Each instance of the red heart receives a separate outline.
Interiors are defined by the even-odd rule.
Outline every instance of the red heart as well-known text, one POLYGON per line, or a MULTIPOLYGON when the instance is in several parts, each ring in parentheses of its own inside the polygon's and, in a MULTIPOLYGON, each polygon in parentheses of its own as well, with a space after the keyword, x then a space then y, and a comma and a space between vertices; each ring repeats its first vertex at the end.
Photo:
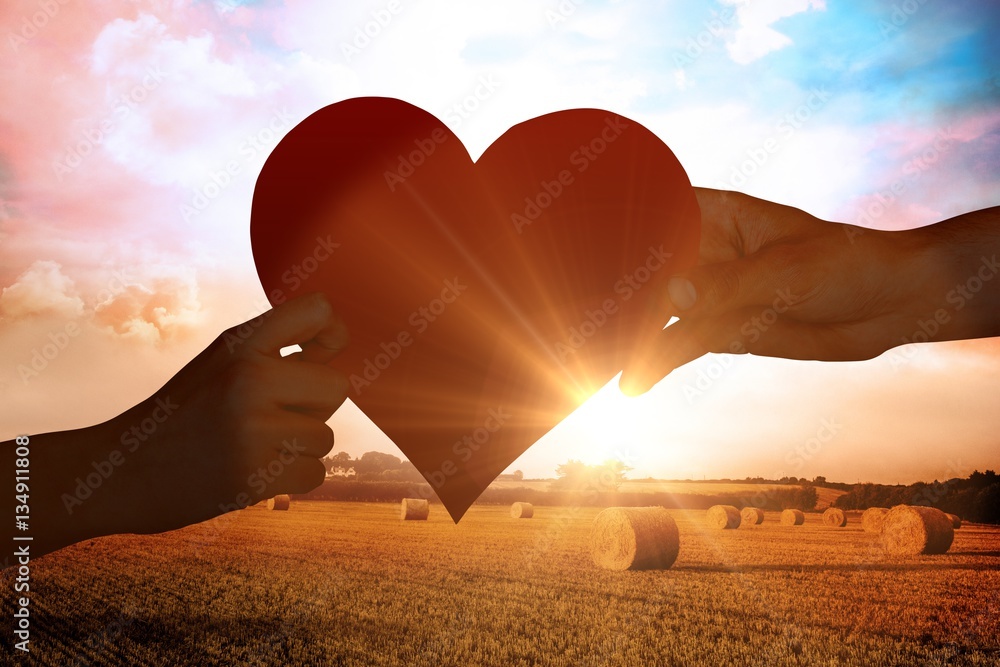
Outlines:
POLYGON ((603 110, 577 109, 540 116, 509 129, 474 164, 460 140, 436 117, 408 103, 388 98, 356 98, 325 107, 302 121, 273 149, 258 179, 253 199, 251 238, 258 275, 272 304, 305 292, 324 291, 352 334, 350 347, 333 363, 352 378, 351 399, 380 427, 428 479, 456 522, 491 481, 531 445, 621 370, 627 353, 635 347, 655 284, 696 262, 700 214, 690 181, 674 155, 654 134, 636 122, 603 110))

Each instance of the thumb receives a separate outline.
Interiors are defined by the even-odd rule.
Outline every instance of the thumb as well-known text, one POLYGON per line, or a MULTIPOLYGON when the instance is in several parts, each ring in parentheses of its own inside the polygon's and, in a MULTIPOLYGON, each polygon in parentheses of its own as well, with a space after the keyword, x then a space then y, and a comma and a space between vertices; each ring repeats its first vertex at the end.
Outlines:
POLYGON ((779 285, 778 274, 763 258, 754 257, 703 265, 671 277, 662 288, 661 301, 669 301, 682 318, 689 317, 699 318, 716 316, 732 310, 768 303, 774 299, 775 291, 779 285))

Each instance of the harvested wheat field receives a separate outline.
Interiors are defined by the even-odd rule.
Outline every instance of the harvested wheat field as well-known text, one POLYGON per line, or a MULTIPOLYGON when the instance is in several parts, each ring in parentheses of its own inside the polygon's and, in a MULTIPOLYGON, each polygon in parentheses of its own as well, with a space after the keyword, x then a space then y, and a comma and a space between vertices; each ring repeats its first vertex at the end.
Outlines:
MULTIPOLYGON (((1000 528, 965 524, 946 555, 886 557, 877 535, 864 532, 857 520, 840 530, 826 529, 817 513, 792 530, 771 520, 749 531, 710 529, 703 511, 670 511, 677 525, 681 549, 670 570, 608 571, 593 565, 589 539, 597 509, 536 507, 532 521, 511 521, 509 506, 474 506, 457 527, 436 504, 425 522, 400 522, 400 505, 297 501, 289 513, 253 507, 215 521, 157 536, 111 537, 80 544, 32 562, 32 659, 23 665, 341 665, 345 666, 504 665, 614 666, 655 665, 997 665, 1000 658, 1000 528)), ((4 575, 1 613, 12 618, 12 572, 4 575)))

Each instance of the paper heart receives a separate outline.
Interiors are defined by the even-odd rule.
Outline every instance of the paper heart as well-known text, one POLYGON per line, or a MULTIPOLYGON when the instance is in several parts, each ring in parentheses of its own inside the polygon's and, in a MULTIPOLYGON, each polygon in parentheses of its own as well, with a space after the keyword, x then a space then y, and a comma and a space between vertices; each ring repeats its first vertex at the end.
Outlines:
POLYGON ((492 480, 530 446, 621 370, 649 315, 649 298, 658 282, 696 262, 700 215, 690 180, 669 148, 641 124, 602 109, 575 109, 540 116, 508 129, 474 164, 460 140, 438 119, 413 105, 389 98, 356 98, 325 107, 302 121, 278 144, 263 166, 253 197, 251 240, 259 279, 272 304, 313 290, 325 292, 352 334, 349 348, 332 363, 347 373, 352 383, 350 398, 381 428, 430 482, 456 523, 492 480))

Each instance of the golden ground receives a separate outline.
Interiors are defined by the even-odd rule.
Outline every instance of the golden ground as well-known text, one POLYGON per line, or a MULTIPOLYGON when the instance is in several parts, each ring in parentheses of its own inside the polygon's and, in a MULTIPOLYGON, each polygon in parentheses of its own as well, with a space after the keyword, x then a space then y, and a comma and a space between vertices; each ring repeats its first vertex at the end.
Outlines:
MULTIPOLYGON (((457 527, 437 504, 426 522, 399 522, 398 505, 298 501, 285 513, 254 507, 208 523, 159 536, 107 538, 77 545, 32 563, 32 659, 17 664, 68 665, 478 665, 1000 665, 1000 527, 970 526, 961 528, 948 555, 887 560, 877 547, 877 538, 861 531, 857 513, 843 530, 824 527, 815 513, 800 527, 778 526, 776 513, 768 513, 764 525, 725 532, 706 529, 701 511, 675 512, 681 539, 680 555, 672 570, 653 572, 606 572, 593 567, 586 547, 594 509, 537 507, 533 520, 511 520, 507 507, 475 506, 457 527)), ((9 571, 3 575, 3 613, 9 619, 13 605, 9 571)))

